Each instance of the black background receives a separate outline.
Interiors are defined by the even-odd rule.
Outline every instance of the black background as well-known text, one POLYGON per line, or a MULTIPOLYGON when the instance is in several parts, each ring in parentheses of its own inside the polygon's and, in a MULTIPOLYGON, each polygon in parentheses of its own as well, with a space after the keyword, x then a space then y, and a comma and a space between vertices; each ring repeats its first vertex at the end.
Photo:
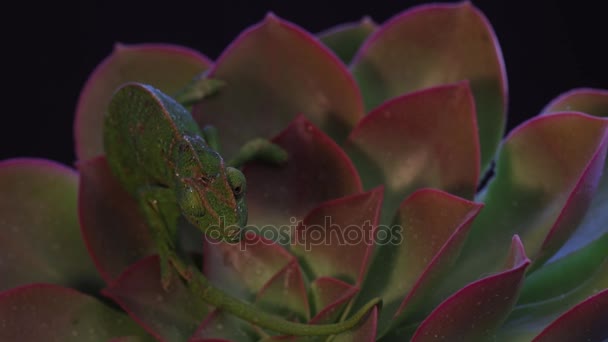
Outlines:
MULTIPOLYGON (((192 47, 214 59, 239 32, 262 19, 268 10, 314 33, 343 22, 358 20, 368 14, 379 24, 406 8, 426 1, 371 1, 356 3, 328 1, 312 2, 282 0, 272 1, 229 1, 180 3, 175 1, 160 3, 129 1, 118 2, 85 0, 71 5, 57 2, 47 2, 43 5, 27 2, 16 4, 22 8, 4 10, 3 46, 2 113, 0 125, 0 159, 19 156, 42 157, 70 164, 74 162, 72 126, 73 114, 80 89, 91 71, 112 49, 114 43, 168 42, 192 47)), ((504 56, 509 84, 509 129, 535 114, 550 100, 562 92, 577 87, 608 88, 608 26, 605 21, 607 14, 600 1, 571 1, 545 2, 532 1, 472 1, 486 15, 496 31, 504 56)))

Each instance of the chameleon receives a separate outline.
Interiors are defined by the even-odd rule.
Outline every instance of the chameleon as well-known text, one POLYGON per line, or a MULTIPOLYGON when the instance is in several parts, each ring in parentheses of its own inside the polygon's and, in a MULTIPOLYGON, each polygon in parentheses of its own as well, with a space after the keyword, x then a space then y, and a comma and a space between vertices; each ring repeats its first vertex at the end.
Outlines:
POLYGON ((252 159, 285 159, 284 151, 266 140, 259 139, 245 144, 234 162, 225 162, 216 149, 219 145, 216 132, 209 129, 200 129, 188 110, 171 97, 149 85, 138 83, 126 83, 115 92, 108 106, 104 120, 103 132, 105 153, 111 172, 126 191, 135 199, 144 218, 150 229, 159 255, 162 287, 167 290, 177 274, 207 303, 261 327, 281 333, 293 335, 332 335, 351 329, 364 319, 369 311, 382 302, 377 298, 373 299, 348 319, 334 324, 312 325, 288 321, 277 316, 261 311, 251 304, 236 298, 213 286, 200 271, 179 256, 177 252, 177 222, 182 216, 206 235, 230 241, 237 241, 247 222, 246 178, 238 168, 243 162, 252 159))

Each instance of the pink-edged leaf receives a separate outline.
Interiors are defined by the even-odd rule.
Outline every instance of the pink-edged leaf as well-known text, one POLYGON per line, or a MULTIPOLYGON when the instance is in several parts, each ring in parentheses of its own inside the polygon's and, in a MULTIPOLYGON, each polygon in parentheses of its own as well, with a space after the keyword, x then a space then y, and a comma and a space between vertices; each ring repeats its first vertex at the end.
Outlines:
POLYGON ((481 165, 483 170, 489 164, 502 137, 506 119, 507 80, 502 55, 495 35, 490 24, 483 14, 468 1, 455 4, 432 4, 415 7, 395 16, 369 37, 355 57, 351 66, 352 72, 362 91, 366 108, 371 109, 388 99, 413 91, 428 87, 465 80, 469 80, 475 99, 479 129, 479 138, 481 145, 481 165))
POLYGON ((173 94, 188 84, 194 77, 207 69, 211 63, 206 57, 195 51, 185 47, 167 44, 146 44, 130 45, 116 44, 111 54, 102 62, 98 65, 85 84, 78 101, 74 129, 76 145, 76 153, 78 160, 86 160, 104 153, 102 135, 103 119, 106 108, 113 93, 121 85, 128 82, 139 82, 151 85, 168 94, 173 94))
POLYGON ((114 338, 108 341, 109 342, 143 342, 144 340, 143 338, 136 336, 126 336, 122 337, 114 338))
POLYGON ((608 234, 605 234, 602 238, 573 253, 545 266, 528 276, 517 305, 500 331, 498 336, 498 340, 512 341, 531 340, 557 318, 578 303, 596 294, 600 291, 608 288, 608 246, 608 234))
MULTIPOLYGON (((596 239, 603 234, 608 232, 608 195, 608 162, 604 166, 604 173, 588 211, 583 220, 576 231, 554 257, 554 259, 562 257, 588 244, 596 239)), ((579 88, 567 92, 559 96, 547 105, 543 111, 543 114, 551 114, 565 110, 572 111, 577 111, 600 117, 608 117, 608 90, 584 88, 579 88)))
POLYGON ((352 59, 366 38, 377 29, 377 24, 369 17, 365 17, 358 22, 356 22, 343 24, 329 29, 317 34, 317 37, 341 59, 344 63, 348 64, 352 59))
POLYGON ((271 312, 291 321, 302 322, 308 322, 310 315, 307 293, 301 271, 296 259, 294 259, 271 278, 263 287, 259 292, 255 301, 256 306, 262 310, 267 312, 271 312))
POLYGON ((152 256, 135 263, 103 291, 103 294, 117 303, 135 320, 151 334, 162 341, 186 341, 194 332, 209 312, 209 306, 194 295, 176 276, 167 291, 163 289, 159 280, 161 276, 158 256, 152 256))
POLYGON ((520 235, 536 267, 542 265, 567 239, 576 228, 586 211, 597 186, 603 168, 608 142, 608 121, 578 113, 562 113, 549 116, 541 116, 528 121, 517 128, 507 137, 499 155, 496 176, 490 184, 484 198, 486 206, 475 221, 464 248, 453 279, 456 286, 476 278, 479 274, 494 270, 505 255, 498 247, 508 243, 509 236, 516 234, 520 235))
POLYGON ((363 103, 358 89, 352 77, 342 62, 325 48, 316 38, 295 25, 269 14, 265 20, 242 33, 220 56, 209 75, 227 83, 216 95, 205 99, 194 107, 194 115, 200 125, 213 124, 221 131, 222 153, 230 158, 248 140, 258 137, 272 137, 285 127, 298 113, 302 113, 335 140, 341 142, 364 113, 363 103))
POLYGON ((258 292, 280 271, 292 262, 295 258, 279 245, 252 232, 247 232, 238 243, 219 242, 206 238, 204 244, 203 272, 213 285, 233 296, 253 303, 258 292))
POLYGON ((364 322, 355 328, 349 331, 336 335, 332 341, 337 342, 372 342, 376 341, 377 320, 378 316, 378 308, 374 307, 367 316, 364 322))
POLYGON ((293 237, 292 251, 297 255, 312 279, 328 276, 341 279, 353 284, 359 284, 365 272, 376 241, 376 230, 378 223, 384 188, 380 187, 370 191, 326 202, 313 209, 298 226, 293 237))
POLYGON ((126 315, 111 308, 94 298, 71 289, 49 284, 30 284, 5 291, 0 293, 0 341, 105 341, 115 337, 134 335, 140 337, 140 341, 151 341, 150 337, 126 315))
POLYGON ((542 114, 548 114, 567 111, 577 111, 600 117, 608 117, 608 90, 588 88, 577 88, 564 93, 554 99, 542 110, 542 114))
POLYGON ((387 238, 380 242, 356 304, 362 305, 373 297, 381 296, 383 300, 383 307, 380 313, 378 325, 380 331, 384 331, 393 320, 397 319, 402 322, 406 318, 410 324, 420 320, 445 298, 435 293, 438 284, 442 282, 459 254, 473 220, 481 209, 481 205, 435 189, 421 189, 409 196, 400 206, 390 231, 386 231, 387 238))
POLYGON ((209 314, 201 324, 193 336, 187 341, 192 342, 218 342, 222 341, 235 342, 247 342, 257 340, 259 340, 260 336, 250 324, 237 318, 236 317, 216 309, 209 314))
POLYGON ((74 170, 51 161, 41 159, 24 158, 0 161, 0 290, 35 282, 55 283, 71 287, 99 287, 102 283, 88 254, 80 235, 77 216, 77 188, 78 176, 74 170))
POLYGON ((326 135, 304 117, 300 115, 281 133, 271 141, 288 151, 289 159, 284 165, 274 166, 263 163, 251 163, 245 166, 244 171, 248 183, 247 198, 249 214, 249 224, 259 229, 274 226, 276 231, 290 228, 310 210, 323 201, 341 197, 362 191, 362 185, 356 170, 346 154, 326 135))
POLYGON ((336 322, 349 302, 357 293, 359 289, 347 283, 337 279, 329 277, 319 277, 312 282, 310 286, 311 290, 311 298, 313 302, 313 306, 316 310, 316 314, 310 321, 311 324, 319 324, 336 322))
POLYGON ((465 198, 472 198, 475 193, 479 177, 479 148, 476 129, 475 109, 467 81, 454 84, 440 86, 405 95, 390 101, 375 109, 362 120, 349 136, 346 147, 360 173, 366 189, 382 184, 386 185, 386 193, 381 222, 385 224, 390 223, 398 206, 407 195, 420 188, 427 187, 438 188, 465 198))
POLYGON ((533 342, 584 341, 603 341, 608 339, 608 325, 605 323, 608 316, 608 289, 607 289, 589 298, 577 305, 561 316, 544 330, 541 334, 534 339, 533 342))
POLYGON ((506 267, 502 272, 476 281, 463 288, 451 296, 438 306, 420 325, 412 338, 412 342, 445 340, 454 341, 478 341, 491 339, 497 329, 511 311, 517 299, 518 294, 524 279, 524 273, 531 261, 526 257, 523 245, 516 234, 513 239, 506 267))
POLYGON ((122 187, 112 175, 105 157, 102 156, 78 163, 80 178, 78 206, 82 233, 90 253, 100 273, 108 284, 115 279, 131 264, 145 257, 155 253, 154 241, 136 202, 122 187))

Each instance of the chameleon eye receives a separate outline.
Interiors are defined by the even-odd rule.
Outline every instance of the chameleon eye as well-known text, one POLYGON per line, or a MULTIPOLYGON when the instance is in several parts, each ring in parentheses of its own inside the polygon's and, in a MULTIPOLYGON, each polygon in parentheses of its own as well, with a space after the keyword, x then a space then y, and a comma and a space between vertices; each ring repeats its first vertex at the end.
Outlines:
POLYGON ((246 191, 246 181, 245 177, 242 172, 237 169, 230 167, 226 168, 227 178, 230 186, 233 192, 235 197, 237 200, 241 198, 245 195, 246 191))

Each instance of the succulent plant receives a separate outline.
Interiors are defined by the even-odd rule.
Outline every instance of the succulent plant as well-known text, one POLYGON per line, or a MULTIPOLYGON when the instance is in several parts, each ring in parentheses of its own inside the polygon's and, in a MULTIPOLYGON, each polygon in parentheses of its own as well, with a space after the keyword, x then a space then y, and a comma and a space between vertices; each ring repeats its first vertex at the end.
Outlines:
POLYGON ((80 96, 75 119, 76 170, 52 161, 26 158, 0 162, 0 341, 231 341, 278 340, 387 341, 602 341, 608 338, 608 176, 604 176, 608 139, 608 91, 578 88, 559 96, 540 113, 504 136, 508 85, 499 45, 486 17, 469 2, 457 4, 430 4, 409 9, 379 26, 369 19, 340 26, 315 36, 272 14, 240 35, 214 63, 190 48, 164 44, 118 45, 91 75, 80 96), (343 321, 373 297, 382 297, 383 307, 375 307, 355 329, 335 335, 311 337, 283 336, 209 306, 183 282, 174 282, 168 290, 161 287, 159 261, 149 230, 134 201, 112 175, 103 152, 102 121, 113 92, 123 83, 134 81, 149 84, 174 97, 199 74, 224 84, 216 93, 188 107, 200 126, 211 124, 219 129, 223 158, 230 159, 241 145, 255 136, 268 138, 288 152, 289 162, 279 167, 253 161, 243 167, 248 185, 249 227, 239 243, 221 242, 204 237, 184 220, 180 224, 180 243, 213 285, 263 311, 297 322, 319 324, 343 321))

